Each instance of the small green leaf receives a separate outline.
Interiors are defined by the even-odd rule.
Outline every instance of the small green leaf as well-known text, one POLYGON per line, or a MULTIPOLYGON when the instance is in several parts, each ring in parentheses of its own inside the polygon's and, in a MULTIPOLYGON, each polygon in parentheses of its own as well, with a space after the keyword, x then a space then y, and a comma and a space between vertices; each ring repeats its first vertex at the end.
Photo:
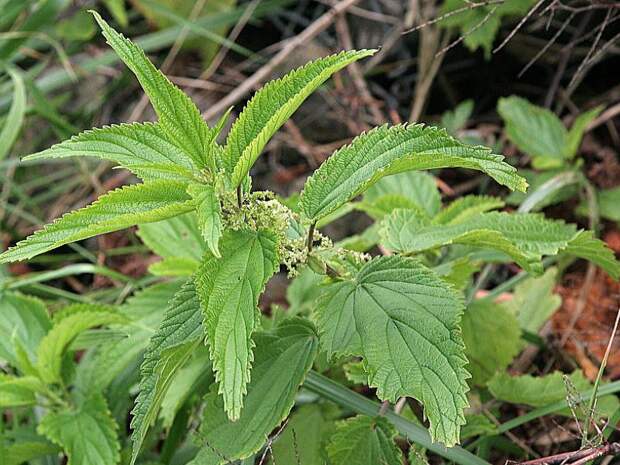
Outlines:
POLYGON ((30 360, 34 360, 39 343, 52 326, 44 303, 36 298, 13 292, 0 292, 0 358, 6 361, 13 366, 18 366, 18 344, 23 349, 30 360))
POLYGON ((585 259, 597 265, 607 272, 611 276, 616 280, 620 278, 620 262, 616 259, 613 251, 601 240, 594 237, 592 231, 580 231, 568 244, 563 253, 585 259))
POLYGON ((402 465, 402 453, 395 443, 396 431, 392 425, 383 417, 371 417, 360 415, 338 423, 336 431, 327 446, 327 452, 331 465, 348 465, 352 464, 361 465, 402 465))
POLYGON ((236 420, 240 415, 247 384, 250 378, 250 369, 253 357, 253 344, 252 335, 259 320, 258 299, 266 283, 276 270, 278 262, 275 235, 268 231, 253 232, 248 230, 236 231, 229 230, 224 233, 220 242, 222 258, 218 259, 211 254, 207 254, 196 276, 196 285, 202 304, 204 315, 204 325, 219 388, 219 393, 223 395, 225 409, 231 420, 236 420))
POLYGON ((23 160, 54 159, 81 156, 94 157, 113 161, 145 180, 166 179, 192 180, 196 168, 194 162, 179 148, 173 143, 169 141, 160 123, 134 123, 128 124, 114 125, 85 131, 46 150, 26 156, 23 160))
POLYGON ((190 158, 200 168, 207 168, 207 162, 204 158, 211 135, 211 131, 203 120, 199 110, 187 95, 169 81, 148 59, 140 48, 110 27, 97 12, 92 11, 108 43, 122 60, 136 76, 145 92, 148 96, 159 118, 160 123, 168 138, 190 158))
POLYGON ((377 388, 377 394, 381 399, 393 401, 402 396, 410 396, 420 400, 430 421, 430 432, 433 439, 451 446, 458 442, 460 426, 464 423, 463 409, 467 406, 466 390, 468 374, 464 367, 467 362, 459 327, 463 304, 454 290, 431 271, 414 259, 393 256, 374 259, 363 266, 353 280, 338 281, 327 286, 316 311, 322 346, 328 355, 351 355, 362 356, 369 376, 369 386, 377 388))
POLYGON ((544 275, 537 278, 530 278, 516 286, 513 295, 512 299, 502 304, 512 312, 517 318, 522 329, 531 333, 537 334, 545 323, 560 306, 562 301, 560 296, 552 292, 554 288, 557 276, 557 268, 549 268, 544 275))
POLYGON ((16 377, 0 374, 0 408, 6 408, 36 405, 36 395, 44 390, 44 386, 39 379, 33 376, 16 377))
POLYGON ((365 203, 375 204, 386 196, 398 196, 405 199, 427 213, 429 217, 435 216, 441 208, 441 197, 437 187, 435 178, 430 174, 423 172, 408 171, 383 178, 369 188, 364 194, 363 199, 365 203))
POLYGON ((81 311, 65 317, 54 325, 47 335, 42 339, 37 351, 37 368, 40 375, 43 380, 48 383, 57 383, 61 382, 61 368, 63 356, 73 339, 85 330, 102 325, 119 324, 126 322, 127 320, 124 316, 114 312, 94 309, 91 311, 81 311))
POLYGON ((35 436, 32 440, 28 439, 24 441, 16 442, 8 446, 3 449, 0 443, 0 450, 6 455, 2 456, 5 460, 2 465, 20 465, 24 463, 33 463, 29 461, 49 455, 56 455, 59 451, 59 447, 41 438, 35 436))
POLYGON ((575 120, 565 139, 564 154, 566 158, 571 159, 575 157, 581 144, 582 139, 585 132, 590 123, 595 119, 596 119, 604 107, 597 107, 579 115, 575 120))
POLYGON ((506 125, 506 132, 511 141, 523 152, 534 157, 534 167, 542 169, 556 168, 565 164, 565 148, 567 132, 563 124, 555 114, 546 109, 532 104, 523 98, 513 96, 499 100, 497 109, 506 125))
POLYGON ((68 458, 67 465, 114 465, 120 462, 120 446, 117 435, 118 426, 110 414, 103 395, 99 393, 94 393, 78 407, 58 412, 50 411, 43 417, 37 429, 38 433, 46 436, 52 441, 62 447, 68 458))
POLYGON ((505 205, 501 198, 489 196, 483 196, 469 195, 460 198, 452 202, 433 218, 433 223, 440 224, 457 224, 483 213, 501 208, 505 205))
POLYGON ((381 126, 355 138, 352 143, 336 151, 308 180, 301 194, 300 203, 301 210, 308 219, 317 220, 329 214, 356 196, 362 193, 382 177, 406 171, 453 167, 459 167, 483 171, 500 183, 512 189, 525 190, 527 186, 525 180, 516 174, 516 169, 505 163, 502 156, 491 153, 490 149, 478 146, 468 146, 449 136, 444 129, 410 124, 412 125, 381 126))
POLYGON ((458 104, 453 110, 444 112, 441 118, 441 126, 445 128, 450 135, 456 136, 459 130, 461 130, 467 123, 474 109, 474 100, 468 99, 458 104))
POLYGON ((237 187, 243 180, 269 140, 303 102, 311 94, 333 74, 353 62, 373 54, 375 50, 352 50, 318 59, 290 72, 282 78, 269 82, 252 97, 233 125, 227 138, 224 156, 226 170, 232 177, 233 188, 237 187))
POLYGON ((314 327, 306 320, 294 318, 283 322, 272 332, 258 332, 255 336, 256 345, 255 360, 251 381, 248 386, 244 407, 237 421, 230 421, 224 408, 224 403, 215 385, 205 399, 204 417, 196 440, 202 447, 190 465, 221 465, 248 457, 257 452, 265 443, 269 434, 286 418, 294 404, 295 396, 307 373, 310 369, 318 351, 318 341, 314 327))
POLYGON ((324 452, 324 443, 334 432, 334 422, 326 418, 325 405, 317 404, 308 404, 301 406, 292 413, 286 427, 272 445, 272 465, 282 464, 301 465, 325 465, 324 452))
MULTIPOLYGON (((592 385, 585 377, 581 371, 577 370, 568 376, 568 387, 563 374, 557 371, 543 376, 522 375, 512 376, 507 373, 497 373, 488 383, 489 390, 496 399, 515 404, 521 404, 536 407, 542 407, 552 403, 564 400, 571 395, 569 386, 580 392, 590 389, 592 385)), ((599 398, 597 411, 609 418, 620 406, 617 396, 610 395, 599 398)), ((568 408, 559 413, 568 416, 572 416, 572 412, 568 408)), ((587 407, 584 403, 579 410, 586 411, 587 407)), ((578 417, 581 412, 577 411, 578 417)))
POLYGON ((476 300, 469 305, 464 314, 461 324, 466 356, 469 361, 468 369, 472 375, 472 383, 479 386, 484 386, 491 377, 498 371, 504 370, 518 353, 522 346, 520 338, 521 334, 518 321, 514 315, 504 307, 494 302, 483 300, 476 300))
POLYGON ((13 82, 13 92, 12 103, 4 123, 0 136, 0 160, 6 157, 17 138, 23 124, 26 108, 26 93, 22 75, 15 69, 10 66, 7 70, 13 82))
POLYGON ((173 378, 174 371, 182 366, 185 357, 189 356, 193 347, 202 339, 202 314, 200 304, 193 281, 189 279, 168 304, 163 321, 151 339, 147 349, 140 369, 141 375, 139 391, 132 414, 133 418, 131 422, 133 449, 131 463, 135 462, 147 432, 152 423, 156 420, 161 401, 173 378))
POLYGON ((205 184, 194 183, 189 185, 188 191, 195 203, 198 222, 203 237, 209 249, 215 257, 219 258, 221 257, 218 246, 222 233, 221 207, 219 198, 213 186, 205 184))
POLYGON ((43 228, 0 255, 0 263, 5 263, 28 259, 66 244, 98 235, 123 229, 137 224, 158 221, 190 211, 194 208, 189 196, 185 191, 185 184, 174 181, 158 180, 141 184, 126 186, 107 193, 87 207, 68 213, 43 228))

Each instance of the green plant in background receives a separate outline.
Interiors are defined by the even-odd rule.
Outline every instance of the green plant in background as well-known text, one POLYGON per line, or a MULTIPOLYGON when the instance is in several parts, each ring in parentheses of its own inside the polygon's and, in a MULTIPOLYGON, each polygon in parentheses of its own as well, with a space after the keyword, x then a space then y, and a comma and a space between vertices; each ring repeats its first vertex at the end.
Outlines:
MULTIPOLYGON (((333 426, 338 414, 319 402, 311 406, 313 423, 304 424, 316 439, 300 445, 300 456, 327 457, 335 465, 354 463, 401 463, 402 457, 393 440, 398 433, 458 463, 486 463, 455 446, 463 435, 494 434, 493 425, 467 413, 468 392, 487 386, 501 392, 495 374, 504 371, 521 345, 522 326, 537 331, 522 311, 498 306, 491 301, 464 299, 472 274, 485 262, 515 262, 532 275, 543 273, 542 256, 562 254, 588 259, 618 278, 620 266, 609 249, 588 231, 536 214, 498 212, 502 199, 472 195, 443 206, 432 176, 418 171, 452 167, 482 171, 507 188, 525 191, 527 184, 503 158, 485 147, 462 144, 442 129, 410 124, 378 127, 361 135, 334 153, 307 181, 299 197, 283 203, 270 191, 251 191, 250 170, 271 137, 314 90, 344 66, 374 54, 372 50, 348 51, 318 59, 262 87, 247 104, 233 124, 223 145, 217 141, 230 114, 225 114, 213 128, 205 124, 193 102, 152 65, 140 48, 116 32, 94 13, 109 44, 138 78, 160 119, 155 123, 122 124, 87 131, 26 159, 30 160, 86 156, 112 160, 144 181, 112 191, 85 208, 64 215, 0 255, 0 263, 23 261, 73 242, 136 225, 144 242, 164 259, 150 270, 177 279, 147 288, 120 308, 89 304, 69 306, 50 317, 42 305, 10 290, 1 295, 37 307, 41 328, 35 336, 25 323, 27 344, 15 343, 18 353, 0 353, 15 370, 0 380, 2 406, 16 408, 36 405, 44 409, 34 447, 26 446, 18 433, 8 447, 14 464, 23 461, 20 450, 46 450, 37 455, 54 454, 58 445, 74 464, 111 464, 130 457, 130 462, 177 458, 193 464, 223 464, 273 449, 274 457, 291 456, 291 443, 272 447, 269 435, 290 415, 301 385, 361 414, 333 426), (310 369, 342 370, 344 362, 357 381, 376 389, 378 399, 393 403, 406 396, 421 402, 431 439, 411 412, 375 414, 373 402, 310 369), (354 207, 366 212, 376 221, 364 234, 335 245, 319 228, 354 207), (289 289, 290 312, 273 311, 271 319, 261 314, 257 303, 268 281, 283 265, 294 279, 289 289), (130 389, 139 376, 139 391, 132 413, 130 450, 126 445, 122 426, 130 389), (168 433, 158 458, 154 451, 162 425, 168 433), (505 349, 498 357, 486 357, 500 336, 505 349), (377 244, 391 256, 373 257, 365 252, 377 244), (87 348, 79 364, 70 354, 87 348), (481 336, 486 344, 468 344, 474 336, 481 336), (488 320, 507 328, 500 334, 488 320)), ((294 413, 282 437, 294 440, 301 408, 294 413)))

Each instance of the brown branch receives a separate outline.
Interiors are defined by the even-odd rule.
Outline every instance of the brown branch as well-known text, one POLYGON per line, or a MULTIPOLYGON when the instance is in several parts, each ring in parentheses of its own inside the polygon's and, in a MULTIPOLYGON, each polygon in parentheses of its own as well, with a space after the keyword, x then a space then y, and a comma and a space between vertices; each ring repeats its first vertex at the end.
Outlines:
POLYGON ((201 115, 208 121, 236 103, 248 93, 254 89, 271 75, 275 69, 287 59, 287 57, 301 46, 307 45, 313 38, 333 23, 337 16, 345 11, 360 0, 342 0, 331 9, 325 13, 300 33, 296 36, 288 40, 282 49, 276 55, 233 91, 219 101, 201 115))

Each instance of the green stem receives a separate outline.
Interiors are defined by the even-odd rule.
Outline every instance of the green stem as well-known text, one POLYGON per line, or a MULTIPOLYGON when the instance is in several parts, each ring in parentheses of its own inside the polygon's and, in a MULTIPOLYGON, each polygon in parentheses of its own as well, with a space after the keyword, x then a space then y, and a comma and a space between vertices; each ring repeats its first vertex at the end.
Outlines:
POLYGON ((309 254, 312 250, 314 238, 314 234, 316 226, 316 222, 313 222, 310 226, 308 231, 307 242, 307 250, 309 254))
MULTIPOLYGON (((380 411, 381 405, 312 370, 308 375, 304 384, 305 388, 341 406, 352 410, 359 414, 371 416, 377 416, 380 411)), ((425 428, 415 424, 392 411, 388 409, 383 416, 392 423, 399 433, 430 451, 461 465, 489 465, 489 463, 458 446, 447 448, 442 445, 432 441, 429 434, 425 428)))

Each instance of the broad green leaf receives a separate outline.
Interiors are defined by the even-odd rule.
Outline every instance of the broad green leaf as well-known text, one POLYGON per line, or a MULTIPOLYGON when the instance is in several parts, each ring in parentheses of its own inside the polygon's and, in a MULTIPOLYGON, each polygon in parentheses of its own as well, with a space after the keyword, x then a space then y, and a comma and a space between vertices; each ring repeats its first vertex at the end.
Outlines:
POLYGON ((539 214, 512 214, 504 212, 496 212, 482 213, 455 224, 431 224, 408 210, 396 210, 381 222, 382 243, 391 250, 406 253, 420 252, 452 244, 461 244, 498 250, 505 253, 526 270, 537 273, 542 271, 540 262, 543 255, 553 255, 564 253, 587 259, 600 266, 613 276, 620 276, 620 265, 615 259, 612 252, 602 241, 595 239, 589 231, 577 231, 576 227, 559 220, 550 220, 539 214))
POLYGON ((39 438, 42 440, 31 440, 16 442, 2 449, 2 445, 0 443, 0 452, 3 452, 5 461, 2 465, 20 465, 24 463, 32 463, 31 460, 50 455, 55 455, 59 453, 59 448, 50 442, 46 442, 44 438, 39 438))
POLYGON ((70 139, 54 145, 49 149, 27 156, 23 160, 52 159, 79 156, 95 157, 116 162, 122 167, 131 171, 145 181, 164 178, 168 179, 191 180, 196 169, 194 164, 181 149, 169 141, 160 123, 135 123, 109 126, 97 129, 91 129, 74 136, 70 139))
POLYGON ((496 435, 497 426, 486 416, 482 414, 471 414, 466 416, 466 422, 461 431, 461 436, 463 440, 478 436, 496 435))
POLYGON ((5 408, 36 405, 36 394, 42 391, 44 387, 39 379, 33 376, 15 377, 0 374, 0 408, 5 408))
MULTIPOLYGON (((571 397, 573 389, 580 392, 590 389, 592 385, 585 377, 581 371, 577 370, 568 376, 566 382, 563 374, 557 371, 543 376, 522 375, 512 376, 506 373, 497 373, 488 383, 489 390, 496 399, 515 404, 522 404, 534 407, 541 407, 571 397)), ((617 397, 612 395, 599 398, 597 411, 605 416, 610 417, 620 405, 617 397)), ((572 417, 572 412, 567 408, 560 413, 572 417)), ((583 404, 579 410, 586 412, 588 406, 583 404)), ((580 411, 576 411, 579 417, 580 411)))
POLYGON ((38 344, 52 326, 45 305, 39 299, 13 292, 0 292, 0 359, 3 359, 13 366, 17 366, 17 340, 30 360, 34 360, 38 344))
POLYGON ((613 251, 601 240, 594 237, 592 231, 580 231, 568 244, 563 253, 585 259, 597 265, 607 272, 611 276, 616 280, 620 278, 620 262, 616 259, 613 251))
POLYGON ((259 320, 258 300, 266 283, 276 270, 278 263, 276 241, 275 235, 269 231, 227 230, 220 241, 221 259, 207 253, 196 275, 196 287, 202 304, 204 316, 204 326, 220 393, 223 397, 225 409, 231 421, 239 418, 243 404, 243 399, 250 376, 250 372, 253 356, 253 344, 252 335, 259 320))
POLYGON ((364 212, 370 216, 373 220, 378 221, 382 219, 396 209, 402 209, 415 210, 418 215, 423 217, 427 217, 427 213, 419 206, 411 200, 402 195, 396 194, 388 194, 380 196, 371 202, 364 200, 355 204, 355 208, 364 212))
POLYGON ((7 70, 13 82, 13 94, 11 106, 4 122, 4 126, 0 132, 0 160, 6 157, 9 153, 12 146, 16 140, 23 124, 26 108, 26 93, 22 75, 15 69, 10 66, 7 70))
POLYGON ((500 99, 498 103, 498 111, 506 125, 506 131, 509 138, 520 150, 534 158, 534 167, 542 169, 556 168, 565 164, 565 148, 567 132, 563 124, 556 115, 546 109, 532 104, 520 97, 512 96, 500 99))
POLYGON ((117 435, 118 426, 111 416, 102 393, 95 393, 79 406, 58 412, 50 411, 43 417, 37 429, 39 433, 46 436, 53 442, 61 446, 68 457, 67 465, 113 465, 120 462, 120 446, 117 435))
POLYGON ((544 275, 537 278, 530 278, 516 286, 511 300, 502 304, 512 312, 517 318, 522 329, 531 333, 537 334, 545 323, 561 305, 561 297, 553 292, 557 277, 557 268, 549 268, 544 275))
POLYGON ((196 347, 192 345, 202 340, 202 314, 199 300, 193 282, 189 279, 168 304, 163 321, 151 339, 146 351, 140 370, 141 376, 139 391, 132 414, 133 418, 131 422, 133 448, 131 464, 135 462, 147 432, 152 423, 156 420, 163 397, 173 378, 174 371, 181 367, 185 361, 183 355, 190 356, 188 348, 196 347))
POLYGON ((72 341, 82 332, 88 329, 103 325, 116 324, 121 324, 128 320, 117 312, 93 310, 94 311, 84 311, 78 312, 64 318, 59 322, 54 324, 52 328, 41 341, 37 351, 37 362, 36 366, 41 377, 46 383, 57 383, 61 382, 61 368, 63 356, 72 341))
POLYGON ((215 385, 205 399, 204 417, 196 441, 203 447, 190 465, 220 465, 248 457, 258 451, 265 443, 269 434, 286 418, 294 404, 295 394, 311 367, 318 350, 318 340, 313 326, 306 320, 295 318, 282 322, 273 332, 259 332, 255 335, 256 347, 254 367, 243 409, 238 421, 230 421, 224 408, 224 403, 215 385))
POLYGON ((483 196, 469 195, 460 198, 452 202, 438 213, 433 219, 433 223, 440 224, 456 224, 464 221, 483 213, 501 208, 505 205, 501 198, 489 196, 483 196))
POLYGON ((354 279, 335 282, 325 288, 316 312, 321 336, 321 345, 328 355, 354 355, 363 357, 369 376, 369 386, 377 388, 377 394, 381 399, 395 402, 397 398, 404 396, 414 397, 421 402, 430 421, 430 434, 436 440, 450 446, 458 442, 460 426, 464 423, 463 409, 467 406, 466 390, 468 374, 464 367, 467 362, 459 327, 463 306, 461 300, 454 290, 431 271, 414 259, 394 256, 374 259, 364 265, 354 279))
POLYGON ((98 235, 123 229, 137 224, 158 221, 190 211, 194 208, 182 182, 158 180, 141 184, 126 186, 107 193, 89 206, 66 214, 43 228, 0 255, 0 263, 5 263, 28 259, 66 244, 98 235))
POLYGON ((436 181, 434 177, 428 173, 422 172, 408 171, 383 178, 373 185, 368 188, 363 197, 364 203, 374 204, 378 202, 386 196, 398 196, 405 199, 424 211, 431 217, 435 216, 441 207, 441 197, 436 185, 436 181))
POLYGON ((149 272, 156 276, 165 276, 188 277, 193 275, 199 266, 199 262, 192 259, 173 257, 175 258, 167 258, 152 264, 148 268, 149 272))
POLYGON ((575 157, 581 144, 583 136, 589 124, 595 119, 596 119, 604 107, 597 107, 579 115, 574 122, 567 134, 565 141, 564 151, 565 157, 570 159, 575 157))
POLYGON ((466 356, 469 361, 468 369, 472 375, 472 384, 480 386, 484 386, 491 377, 498 371, 504 370, 518 353, 522 346, 520 338, 521 334, 518 321, 514 315, 503 306, 491 301, 483 300, 475 300, 468 307, 462 319, 461 324, 466 356))
POLYGON ((198 109, 188 96, 165 77, 147 58, 143 50, 110 27, 99 14, 93 11, 94 16, 100 27, 108 43, 122 60, 131 70, 135 74, 148 97, 159 118, 159 123, 164 130, 168 138, 190 158, 198 168, 204 168, 208 166, 205 154, 213 137, 213 132, 204 122, 198 109))
POLYGON ((396 430, 384 417, 371 417, 360 415, 338 423, 336 431, 327 446, 327 454, 332 465, 374 465, 378 464, 387 465, 402 465, 402 453, 395 444, 396 430))
POLYGON ((325 465, 324 448, 324 442, 333 434, 334 423, 327 418, 324 411, 326 406, 319 404, 308 404, 300 407, 292 413, 286 426, 276 441, 272 445, 272 465, 283 464, 306 465, 325 465))
POLYGON ((212 185, 193 183, 188 188, 188 192, 192 197, 195 203, 198 223, 204 239, 211 253, 217 258, 221 257, 218 246, 222 233, 221 207, 220 201, 214 188, 212 185))
POLYGON ((352 50, 318 59, 290 72, 282 78, 269 82, 252 97, 233 125, 226 141, 224 161, 227 172, 232 176, 233 188, 240 185, 267 143, 275 133, 290 117, 306 98, 310 95, 333 74, 353 62, 373 54, 375 50, 352 50))
POLYGON ((383 126, 374 129, 355 138, 352 143, 336 151, 308 180, 301 194, 300 203, 301 210, 307 218, 314 221, 334 211, 345 203, 363 192, 384 176, 412 170, 425 170, 438 168, 457 167, 479 170, 491 176, 498 182, 512 189, 525 190, 527 186, 525 180, 516 174, 516 169, 505 163, 502 156, 491 153, 490 149, 479 146, 470 146, 462 143, 448 135, 445 130, 416 124, 409 125, 383 126))

